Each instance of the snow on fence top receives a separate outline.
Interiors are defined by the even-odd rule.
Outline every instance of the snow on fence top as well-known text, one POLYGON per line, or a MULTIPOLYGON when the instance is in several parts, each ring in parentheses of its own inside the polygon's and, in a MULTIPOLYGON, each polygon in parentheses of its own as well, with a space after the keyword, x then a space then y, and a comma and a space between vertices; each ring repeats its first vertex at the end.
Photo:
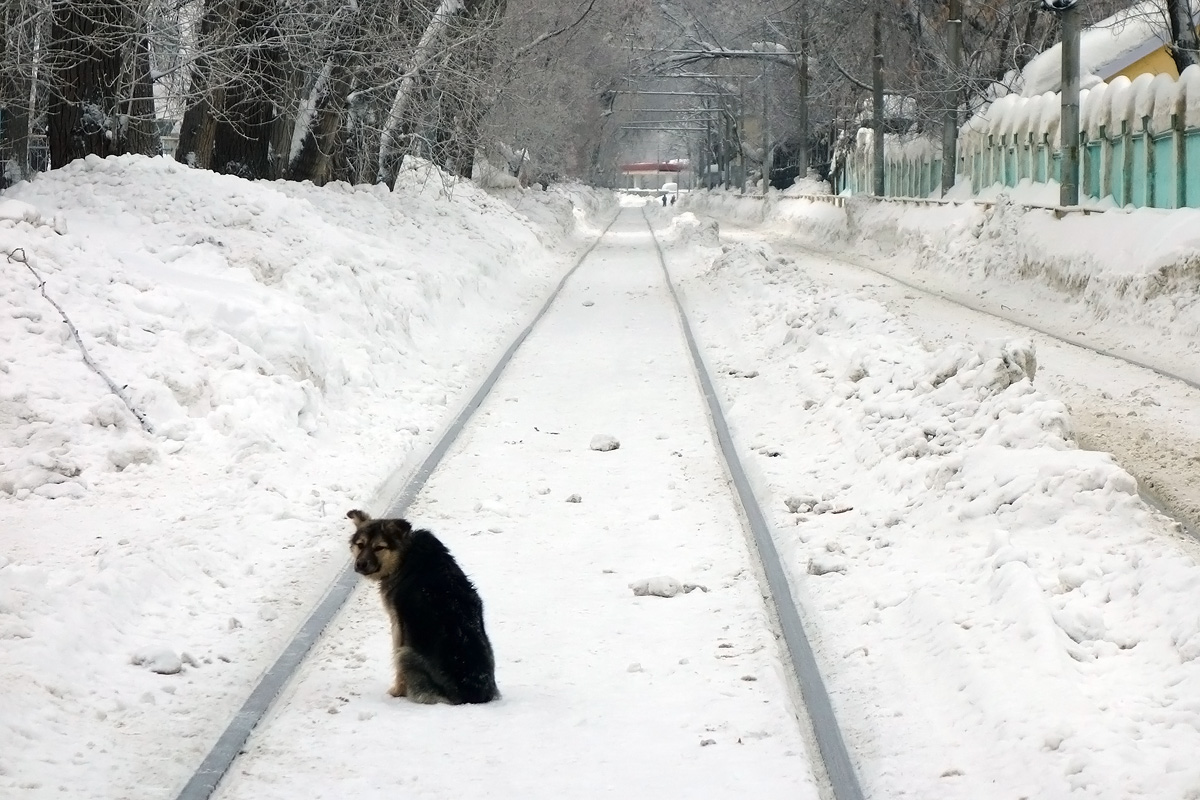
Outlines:
MULTIPOLYGON (((1125 123, 1130 131, 1138 131, 1147 124, 1152 135, 1172 131, 1174 119, 1185 128, 1200 128, 1200 66, 1187 67, 1178 81, 1169 75, 1142 75, 1132 81, 1122 76, 1109 83, 1100 83, 1080 93, 1080 129, 1090 139, 1100 138, 1101 127, 1109 137, 1120 133, 1125 123)), ((1013 94, 999 98, 969 120, 960 130, 960 143, 968 147, 987 143, 987 137, 1015 137, 1018 141, 1046 139, 1054 148, 1058 147, 1061 100, 1057 93, 1048 92, 1037 96, 1027 97, 1013 94)))

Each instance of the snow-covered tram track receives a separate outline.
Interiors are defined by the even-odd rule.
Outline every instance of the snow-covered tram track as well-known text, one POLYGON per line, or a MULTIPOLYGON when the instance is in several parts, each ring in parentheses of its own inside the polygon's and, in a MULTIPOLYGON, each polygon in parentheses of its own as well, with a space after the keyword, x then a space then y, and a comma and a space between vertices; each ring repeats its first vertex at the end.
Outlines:
MULTIPOLYGON (((1098 345, 982 303, 905 278, 850 254, 828 252, 791 239, 769 238, 773 246, 804 264, 825 281, 866 292, 914 326, 929 345, 961 338, 977 340, 993 337, 1024 337, 1033 339, 1039 347, 1039 376, 1049 380, 1054 391, 1068 404, 1074 418, 1076 439, 1082 448, 1110 453, 1136 478, 1143 499, 1194 538, 1200 539, 1200 462, 1195 455, 1200 446, 1192 421, 1200 414, 1200 382, 1131 353, 1098 345), (872 284, 863 277, 882 278, 887 284, 872 284)), ((731 225, 722 227, 722 236, 762 238, 758 232, 731 225)))
MULTIPOLYGON (((177 795, 177 800, 207 800, 215 791, 255 728, 260 723, 325 629, 345 604, 358 582, 352 563, 348 561, 281 653, 258 680, 242 705, 203 760, 177 795)), ((545 315, 568 281, 597 246, 617 219, 615 215, 591 244, 582 251, 530 322, 521 331, 501 356, 475 392, 459 412, 443 429, 430 449, 411 472, 393 476, 382 490, 391 497, 384 515, 401 517, 428 480, 466 424, 489 394, 513 355, 545 315)))
MULTIPOLYGON (((812 725, 812 732, 821 756, 821 766, 835 800, 861 800, 863 794, 822 676, 810 643, 769 525, 740 460, 715 387, 693 333, 685 309, 671 280, 670 271, 660 243, 655 235, 655 249, 672 297, 697 375, 701 384, 717 439, 751 532, 802 698, 812 725)), ((646 220, 652 235, 654 227, 646 220)))
POLYGON ((628 210, 579 262, 498 366, 388 511, 433 529, 445 540, 481 590, 497 655, 501 700, 482 707, 424 707, 387 697, 390 640, 376 596, 346 571, 285 654, 265 677, 179 799, 361 796, 494 797, 741 796, 862 797, 823 689, 808 652, 797 611, 759 509, 732 448, 729 433, 649 226, 628 210), (822 753, 812 757, 791 685, 796 669, 822 753), (603 452, 587 442, 598 433, 618 435, 620 448, 603 452), (636 585, 686 589, 670 598, 639 596, 636 585), (764 572, 771 586, 771 602, 754 576, 764 572), (739 534, 747 520, 758 547, 739 534), (775 623, 781 627, 789 651, 779 648, 775 623))

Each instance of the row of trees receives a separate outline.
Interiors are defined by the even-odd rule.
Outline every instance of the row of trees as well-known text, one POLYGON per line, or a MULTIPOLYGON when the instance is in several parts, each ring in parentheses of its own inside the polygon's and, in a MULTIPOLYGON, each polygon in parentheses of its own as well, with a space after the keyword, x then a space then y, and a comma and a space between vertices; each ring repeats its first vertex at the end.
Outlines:
POLYGON ((44 140, 50 168, 89 154, 161 154, 163 136, 177 136, 176 158, 197 167, 253 178, 392 183, 403 157, 416 154, 460 175, 469 175, 491 119, 509 130, 528 81, 539 72, 539 60, 559 55, 575 41, 597 41, 599 28, 617 31, 634 21, 640 0, 556 0, 53 0, 5 0, 0 7, 0 155, 6 160, 5 181, 21 179, 40 166, 36 144, 44 140))
MULTIPOLYGON (((164 136, 177 137, 176 158, 198 167, 255 178, 391 183, 405 155, 421 156, 456 174, 469 175, 480 151, 529 170, 529 152, 544 177, 564 174, 607 183, 625 146, 668 134, 622 128, 631 118, 630 92, 676 87, 709 94, 676 105, 706 111, 708 142, 697 144, 695 131, 680 133, 696 156, 758 159, 789 153, 799 169, 828 160, 830 145, 862 125, 877 81, 886 85, 890 129, 931 131, 950 118, 962 119, 1058 37, 1057 20, 1033 0, 600 0, 13 0, 0 3, 0 153, 9 183, 40 167, 38 142, 54 168, 87 154, 160 153, 164 136), (957 16, 962 47, 959 59, 947 45, 950 18, 957 16), (742 128, 751 107, 761 108, 759 131, 750 137, 742 128), (883 30, 878 46, 873 42, 872 17, 883 30)), ((1163 0, 1138 5, 1168 32, 1172 54, 1182 66, 1197 59, 1190 0, 1163 0)), ((1106 17, 1129 0, 1080 0, 1084 25, 1106 17)))

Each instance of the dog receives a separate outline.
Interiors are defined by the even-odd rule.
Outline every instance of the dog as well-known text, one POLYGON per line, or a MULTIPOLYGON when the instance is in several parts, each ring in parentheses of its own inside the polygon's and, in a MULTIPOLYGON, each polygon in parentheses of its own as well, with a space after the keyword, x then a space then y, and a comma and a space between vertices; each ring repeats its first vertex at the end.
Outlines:
POLYGON ((395 681, 388 693, 419 703, 485 703, 500 698, 495 679, 494 654, 484 626, 482 601, 475 588, 443 543, 429 530, 416 530, 404 519, 374 519, 357 508, 346 513, 356 526, 349 542, 356 572, 378 584, 383 604, 391 620, 395 681))

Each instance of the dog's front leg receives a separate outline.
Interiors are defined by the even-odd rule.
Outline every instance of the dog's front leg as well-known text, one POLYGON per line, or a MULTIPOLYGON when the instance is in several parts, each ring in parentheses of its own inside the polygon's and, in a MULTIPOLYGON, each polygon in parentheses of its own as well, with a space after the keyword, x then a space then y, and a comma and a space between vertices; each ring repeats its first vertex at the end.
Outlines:
POLYGON ((407 686, 402 666, 401 653, 404 643, 403 626, 397 615, 393 614, 392 619, 393 656, 395 675, 395 681, 389 692, 390 696, 397 697, 407 696, 407 686))

